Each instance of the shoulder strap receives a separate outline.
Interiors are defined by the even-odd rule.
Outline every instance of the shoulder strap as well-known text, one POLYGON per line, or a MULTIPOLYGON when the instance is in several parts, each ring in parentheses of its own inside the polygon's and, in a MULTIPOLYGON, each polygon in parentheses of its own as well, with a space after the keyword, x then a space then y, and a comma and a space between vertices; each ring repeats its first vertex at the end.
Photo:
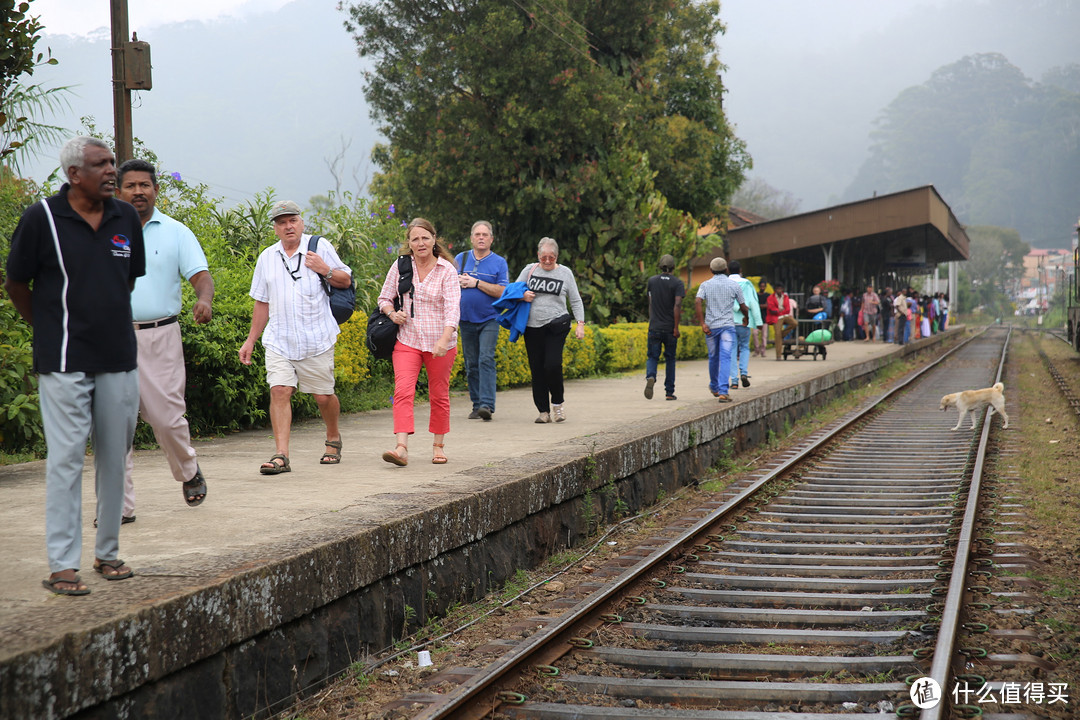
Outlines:
MULTIPOLYGON (((317 235, 312 235, 310 238, 307 250, 310 252, 317 252, 318 241, 322 237, 317 235)), ((319 276, 320 281, 325 293, 329 296, 331 293, 331 287, 324 277, 319 276)))
MULTIPOLYGON (((399 303, 404 304, 403 298, 406 294, 413 295, 414 289, 412 281, 413 273, 412 257, 409 255, 399 255, 397 265, 399 274, 398 289, 398 296, 395 300, 395 304, 399 303)), ((415 307, 415 303, 410 303, 410 314, 414 317, 415 307)))

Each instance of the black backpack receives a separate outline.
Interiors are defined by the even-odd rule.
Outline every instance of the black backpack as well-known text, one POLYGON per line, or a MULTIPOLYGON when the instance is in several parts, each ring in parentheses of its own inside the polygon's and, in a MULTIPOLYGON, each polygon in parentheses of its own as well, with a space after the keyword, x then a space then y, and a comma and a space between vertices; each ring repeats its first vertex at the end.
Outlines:
MULTIPOLYGON (((373 357, 379 359, 390 359, 396 342, 399 326, 377 307, 374 312, 369 316, 367 329, 366 342, 368 350, 373 357)), ((413 273, 411 256, 401 255, 397 260, 399 273, 398 292, 393 302, 395 311, 400 310, 403 304, 402 298, 407 294, 413 294, 413 285, 412 281, 413 273)))
MULTIPOLYGON (((324 290, 327 294, 332 314, 339 325, 343 324, 350 319, 355 310, 356 300, 356 288, 355 279, 350 279, 350 285, 346 288, 338 288, 331 285, 325 278, 320 276, 320 280, 324 290)), ((308 248, 309 252, 315 252, 321 236, 313 235, 310 239, 308 248)))

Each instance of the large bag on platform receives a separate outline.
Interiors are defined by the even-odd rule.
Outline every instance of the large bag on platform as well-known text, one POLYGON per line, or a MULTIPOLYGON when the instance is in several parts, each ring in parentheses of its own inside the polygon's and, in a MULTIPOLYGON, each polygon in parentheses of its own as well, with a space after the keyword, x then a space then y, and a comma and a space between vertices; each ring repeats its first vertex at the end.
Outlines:
MULTIPOLYGON (((390 359, 397 340, 399 326, 378 308, 368 318, 366 341, 368 350, 372 356, 378 359, 390 359)), ((404 295, 413 293, 412 274, 412 261, 410 256, 404 255, 398 257, 398 269, 399 273, 398 292, 393 302, 395 311, 402 309, 404 295)))

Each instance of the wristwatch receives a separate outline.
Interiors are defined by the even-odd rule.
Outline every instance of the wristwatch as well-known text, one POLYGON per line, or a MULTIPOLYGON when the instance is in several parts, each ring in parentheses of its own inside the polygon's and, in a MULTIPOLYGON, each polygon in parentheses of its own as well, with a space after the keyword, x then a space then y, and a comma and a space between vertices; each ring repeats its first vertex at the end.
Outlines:
POLYGON ((331 279, 333 274, 333 268, 330 268, 326 274, 325 274, 324 278, 328 283, 331 279))

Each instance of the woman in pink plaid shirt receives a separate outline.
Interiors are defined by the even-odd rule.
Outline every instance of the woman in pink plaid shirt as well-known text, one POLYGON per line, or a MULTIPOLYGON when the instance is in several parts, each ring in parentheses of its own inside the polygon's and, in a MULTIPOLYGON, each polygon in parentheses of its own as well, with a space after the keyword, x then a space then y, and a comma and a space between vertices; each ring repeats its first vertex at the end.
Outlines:
POLYGON ((430 404, 429 430, 434 436, 432 464, 445 464, 444 437, 450 426, 449 380, 457 350, 456 333, 459 320, 460 288, 457 271, 449 252, 438 239, 433 224, 422 218, 416 218, 407 226, 407 242, 400 254, 412 256, 413 274, 413 291, 402 297, 402 310, 395 310, 393 303, 398 289, 399 274, 396 261, 390 268, 379 295, 378 306, 400 329, 392 357, 395 379, 393 418, 397 444, 394 450, 383 453, 383 460, 399 466, 408 465, 408 438, 414 431, 414 406, 416 383, 421 367, 427 368, 430 404))

